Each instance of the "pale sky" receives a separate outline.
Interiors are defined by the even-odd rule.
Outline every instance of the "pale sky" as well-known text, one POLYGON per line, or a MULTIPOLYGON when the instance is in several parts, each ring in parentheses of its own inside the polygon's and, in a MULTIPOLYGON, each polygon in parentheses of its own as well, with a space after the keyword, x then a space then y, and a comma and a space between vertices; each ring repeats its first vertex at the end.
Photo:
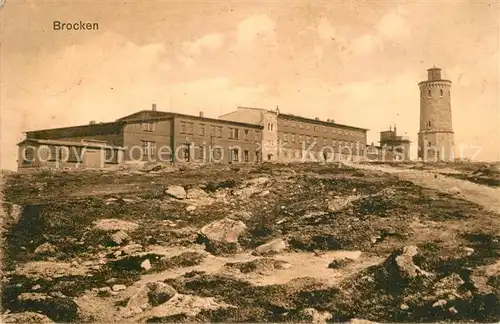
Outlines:
MULTIPOLYGON (((426 69, 435 65, 443 69, 443 77, 452 81, 452 110, 456 144, 472 147, 465 152, 474 153, 473 147, 481 147, 477 160, 500 160, 499 57, 499 3, 495 1, 383 1, 378 2, 342 1, 309 2, 305 1, 214 2, 84 1, 8 1, 0 11, 1 65, 0 109, 0 146, 1 168, 15 169, 17 154, 16 143, 24 138, 23 131, 86 124, 91 120, 106 122, 142 109, 150 109, 153 102, 161 110, 197 114, 201 109, 208 118, 232 111, 239 105, 274 109, 278 104, 282 112, 324 119, 333 118, 337 122, 370 129, 368 141, 378 142, 380 132, 396 122, 399 135, 407 135, 416 144, 419 121, 419 92, 417 83, 427 78, 426 69), (99 31, 53 31, 53 20, 68 22, 98 22, 99 31)), ((416 157, 415 147, 411 157, 416 157)))

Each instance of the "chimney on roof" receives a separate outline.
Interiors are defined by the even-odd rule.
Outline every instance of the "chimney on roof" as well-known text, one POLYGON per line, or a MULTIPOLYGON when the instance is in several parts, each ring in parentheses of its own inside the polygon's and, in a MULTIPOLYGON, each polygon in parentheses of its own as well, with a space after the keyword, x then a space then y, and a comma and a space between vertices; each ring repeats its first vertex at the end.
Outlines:
POLYGON ((95 125, 96 123, 96 121, 94 120, 92 120, 88 123, 91 125, 95 125))
POLYGON ((315 120, 319 120, 319 117, 315 117, 315 120))
POLYGON ((204 116, 204 115, 203 111, 200 111, 199 113, 199 117, 203 118, 204 116))
POLYGON ((156 111, 157 110, 156 103, 153 103, 152 106, 152 111, 156 111))

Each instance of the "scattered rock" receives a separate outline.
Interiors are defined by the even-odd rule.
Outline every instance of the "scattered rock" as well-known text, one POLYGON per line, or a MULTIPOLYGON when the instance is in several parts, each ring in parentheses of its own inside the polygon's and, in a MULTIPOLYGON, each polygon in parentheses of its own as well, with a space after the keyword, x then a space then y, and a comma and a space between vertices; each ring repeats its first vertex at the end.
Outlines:
POLYGON ((34 291, 41 289, 42 288, 41 285, 38 284, 34 286, 30 289, 34 291))
POLYGON ((165 192, 168 195, 177 199, 182 199, 186 198, 186 192, 183 186, 172 185, 167 188, 165 192))
POLYGON ((116 284, 118 285, 114 285, 112 286, 112 290, 116 292, 119 291, 125 290, 127 288, 126 286, 121 284, 116 284))
POLYGON ((193 205, 189 205, 191 206, 186 207, 186 211, 190 212, 196 210, 197 208, 197 207, 193 205))
POLYGON ((37 247, 34 252, 37 254, 52 254, 56 252, 57 251, 56 247, 48 242, 45 243, 37 247))
POLYGON ((334 259, 328 266, 328 268, 334 269, 338 269, 343 268, 349 264, 350 263, 354 261, 354 260, 347 258, 341 258, 337 259, 334 259))
POLYGON ((331 201, 328 202, 328 211, 333 212, 337 212, 344 209, 349 207, 352 206, 352 202, 360 198, 357 196, 348 196, 346 197, 336 197, 331 201))
POLYGON ((142 245, 138 244, 131 244, 124 246, 121 250, 124 254, 131 255, 135 253, 141 252, 143 248, 142 245))
POLYGON ((260 186, 266 184, 270 181, 270 179, 266 177, 259 177, 247 181, 246 184, 257 186, 260 186))
POLYGON ((130 240, 130 236, 124 231, 123 230, 119 230, 111 235, 111 238, 112 242, 118 245, 120 245, 125 242, 130 240))
POLYGON ((311 323, 316 324, 327 323, 328 320, 332 319, 333 315, 328 312, 320 312, 317 310, 313 308, 306 308, 301 311, 301 317, 304 317, 304 319, 311 323))
POLYGON ((216 302, 214 297, 202 297, 190 295, 177 294, 165 303, 158 307, 153 308, 144 318, 138 319, 141 323, 152 317, 165 317, 180 314, 185 314, 189 316, 195 316, 203 310, 214 310, 220 308, 228 308, 232 306, 222 302, 216 302))
POLYGON ((159 282, 151 282, 146 284, 148 289, 149 289, 148 294, 148 298, 149 302, 153 307, 157 306, 166 302, 176 295, 177 291, 173 288, 165 283, 159 282))
POLYGON ((118 219, 101 219, 99 220, 94 222, 96 229, 108 232, 114 232, 119 231, 121 230, 126 232, 131 231, 137 230, 139 227, 139 225, 133 222, 126 221, 118 219))
POLYGON ((151 269, 151 267, 152 267, 150 262, 149 259, 144 260, 141 264, 141 267, 145 270, 147 271, 151 269))
POLYGON ((144 310, 148 309, 148 308, 157 306, 166 302, 176 295, 178 293, 172 287, 164 283, 160 282, 150 282, 140 287, 139 289, 129 300, 126 307, 133 312, 135 312, 139 309, 144 310))
POLYGON ((266 196, 270 194, 270 190, 266 190, 262 191, 259 195, 261 197, 262 197, 266 196))
POLYGON ((284 250, 288 247, 286 242, 283 239, 279 238, 266 243, 259 246, 255 249, 254 254, 260 255, 270 253, 278 253, 284 250))
POLYGON ((212 241, 227 243, 237 243, 239 235, 243 233, 246 229, 246 225, 242 222, 233 220, 228 218, 226 218, 219 220, 215 221, 203 227, 200 232, 204 236, 208 239, 212 241))
POLYGON ((237 220, 248 220, 252 218, 252 214, 250 212, 244 211, 236 211, 227 217, 229 218, 237 220))
POLYGON ((420 276, 426 276, 431 275, 419 267, 413 262, 413 257, 418 254, 418 248, 415 246, 405 246, 402 251, 401 254, 395 257, 395 261, 399 271, 402 277, 409 278, 414 278, 420 276))
POLYGON ((447 304, 447 301, 442 299, 441 299, 437 301, 431 306, 434 307, 442 307, 447 304))
POLYGON ((195 200, 200 199, 204 199, 209 198, 209 196, 203 189, 197 188, 190 188, 186 193, 186 198, 189 199, 193 199, 195 200))

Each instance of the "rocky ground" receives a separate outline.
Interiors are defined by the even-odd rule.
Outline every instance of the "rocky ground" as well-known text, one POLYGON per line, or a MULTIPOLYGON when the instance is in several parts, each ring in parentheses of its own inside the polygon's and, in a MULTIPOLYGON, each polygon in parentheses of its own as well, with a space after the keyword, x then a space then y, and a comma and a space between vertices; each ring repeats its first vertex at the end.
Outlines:
POLYGON ((75 172, 41 172, 30 174, 7 174, 2 179, 2 318, 5 323, 98 322, 351 322, 373 321, 378 322, 499 322, 500 259, 498 254, 500 225, 495 197, 500 197, 498 185, 492 185, 498 172, 496 166, 433 165, 381 165, 309 164, 289 165, 263 164, 243 167, 211 166, 178 167, 151 165, 139 169, 75 172), (483 179, 474 182, 474 171, 483 179))

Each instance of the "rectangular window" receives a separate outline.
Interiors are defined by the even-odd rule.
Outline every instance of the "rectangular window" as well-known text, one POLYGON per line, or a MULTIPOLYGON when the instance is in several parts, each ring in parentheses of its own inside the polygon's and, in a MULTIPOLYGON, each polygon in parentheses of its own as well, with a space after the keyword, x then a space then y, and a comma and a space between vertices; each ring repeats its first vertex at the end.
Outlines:
POLYGON ((217 126, 216 129, 215 136, 221 138, 222 138, 222 133, 223 127, 221 126, 217 126))
POLYGON ((303 136, 301 135, 300 134, 299 139, 300 143, 303 143, 303 136))
POLYGON ((142 146, 143 156, 154 156, 155 154, 156 148, 156 144, 155 142, 147 141, 142 141, 142 146))
POLYGON ((237 149, 233 149, 231 150, 232 156, 232 160, 236 162, 240 161, 239 160, 239 150, 237 149))
MULTIPOLYGON (((82 148, 80 147, 69 147, 68 163, 69 162, 82 162, 81 159, 82 148)), ((106 149, 106 159, 108 159, 108 150, 110 149, 106 149)))
POLYGON ((294 143, 295 143, 295 134, 291 134, 291 142, 294 143))
POLYGON ((228 128, 229 130, 229 137, 227 138, 232 139, 239 139, 239 130, 235 128, 228 128))
POLYGON ((190 152, 189 151, 189 147, 188 145, 184 145, 183 149, 182 153, 183 151, 183 157, 184 161, 189 161, 190 152))
POLYGON ((310 129, 310 125, 306 125, 306 129, 310 129))
POLYGON ((146 122, 141 124, 142 126, 142 130, 144 131, 153 132, 154 130, 154 123, 153 123, 146 122))
POLYGON ((307 144, 309 144, 311 140, 311 137, 309 136, 308 135, 306 140, 307 144))
POLYGON ((286 133, 283 135, 283 142, 286 143, 288 142, 288 137, 286 133))
MULTIPOLYGON (((118 163, 118 150, 109 148, 106 148, 105 151, 105 163, 115 164, 118 163)), ((70 156, 73 154, 70 150, 70 156)))
POLYGON ((204 124, 200 124, 199 132, 199 136, 205 136, 205 126, 204 124))
POLYGON ((195 149, 195 155, 196 159, 201 160, 203 160, 204 156, 204 147, 202 146, 197 146, 195 149))
POLYGON ((250 130, 246 129, 244 131, 244 140, 249 140, 249 131, 250 130))
POLYGON ((244 162, 249 162, 249 152, 248 150, 244 150, 244 162))
POLYGON ((299 125, 300 129, 303 129, 303 124, 301 122, 299 125))
POLYGON ((213 151, 213 158, 216 160, 220 160, 221 158, 221 148, 214 148, 213 151))
POLYGON ((193 123, 187 122, 181 122, 180 125, 180 133, 183 134, 188 134, 192 135, 193 133, 193 123))
POLYGON ((292 122, 292 127, 295 128, 296 127, 296 123, 294 122, 292 122))
POLYGON ((31 163, 34 159, 35 155, 35 148, 33 147, 29 147, 29 146, 25 148, 25 157, 23 161, 23 163, 27 164, 31 163))

